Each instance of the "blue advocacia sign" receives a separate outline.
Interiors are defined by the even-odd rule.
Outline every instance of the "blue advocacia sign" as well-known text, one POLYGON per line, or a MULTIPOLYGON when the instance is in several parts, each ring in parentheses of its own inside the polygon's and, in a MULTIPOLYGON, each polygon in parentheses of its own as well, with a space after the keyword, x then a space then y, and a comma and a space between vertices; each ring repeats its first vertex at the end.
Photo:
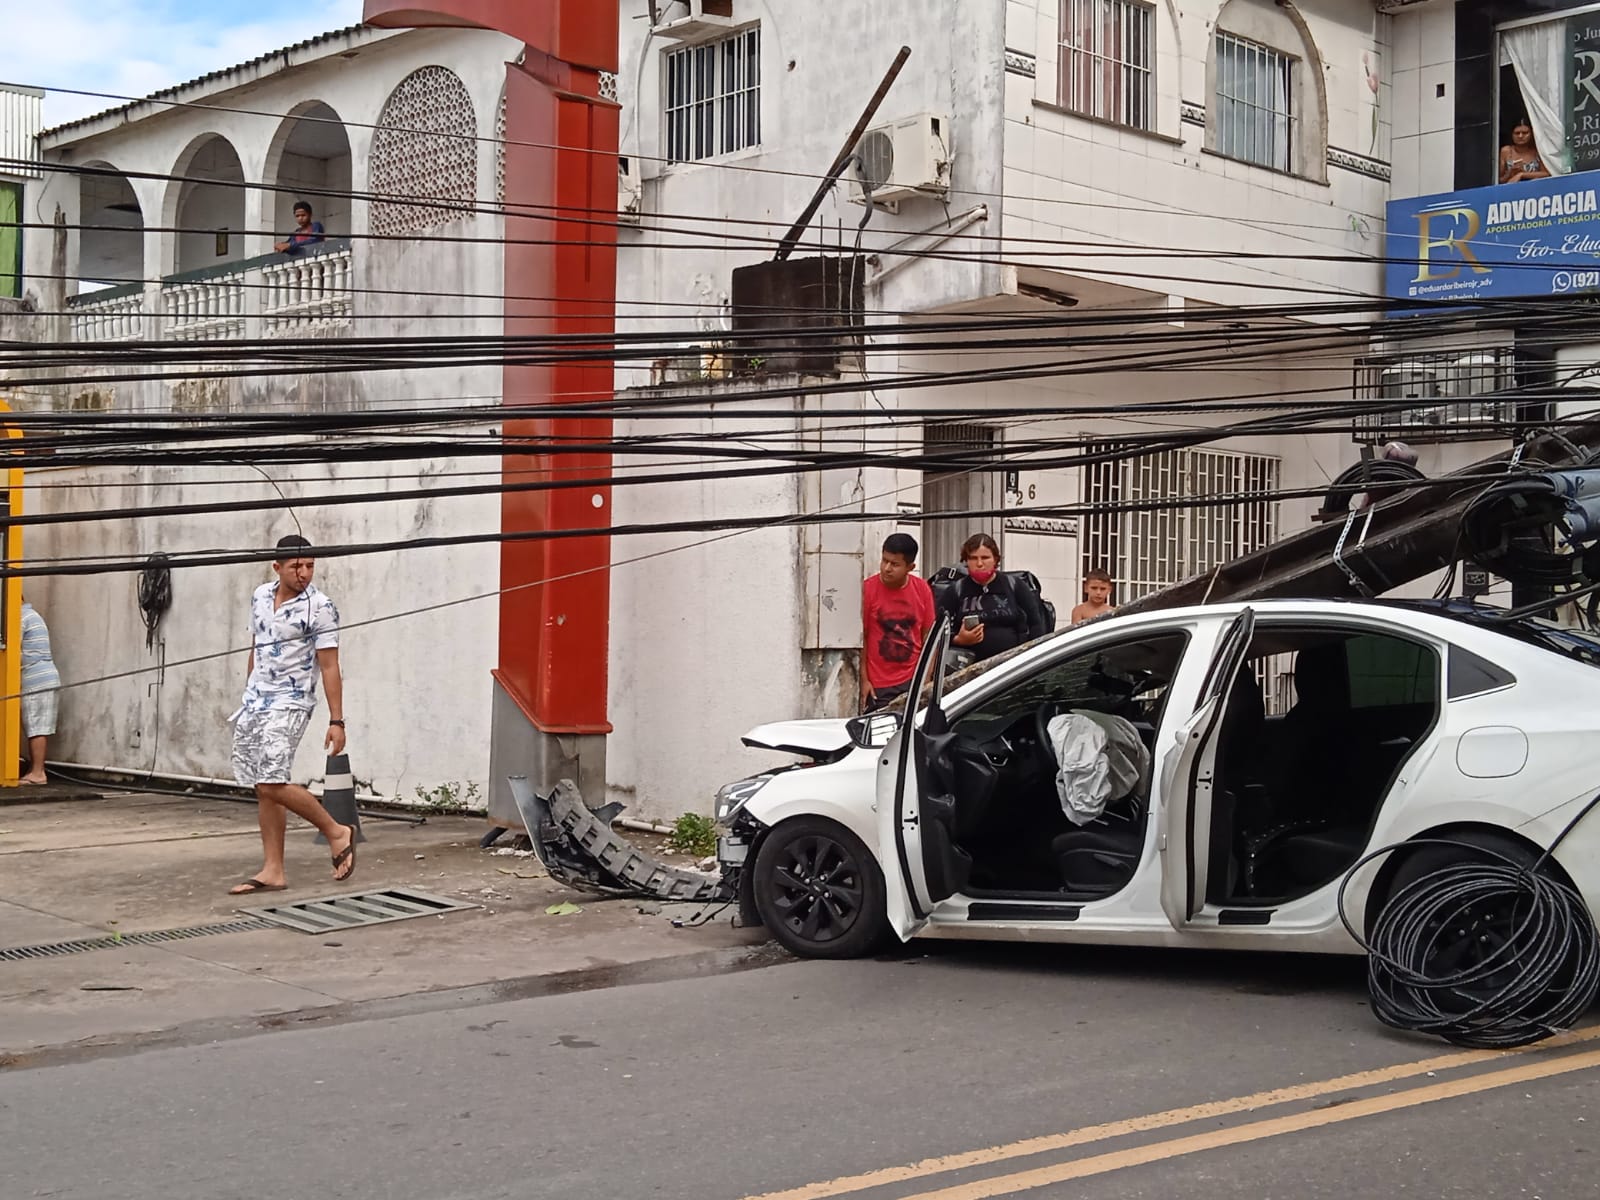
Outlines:
POLYGON ((1501 297, 1565 295, 1600 290, 1600 170, 1395 201, 1387 205, 1385 294, 1390 298, 1426 301, 1470 301, 1501 297))

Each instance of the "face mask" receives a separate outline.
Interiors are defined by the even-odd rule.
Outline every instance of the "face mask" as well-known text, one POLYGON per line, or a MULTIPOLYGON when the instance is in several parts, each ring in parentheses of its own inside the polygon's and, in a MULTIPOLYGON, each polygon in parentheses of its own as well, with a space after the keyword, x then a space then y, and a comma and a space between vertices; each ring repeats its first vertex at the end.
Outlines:
POLYGON ((969 574, 970 578, 979 585, 986 585, 993 580, 997 572, 995 568, 986 568, 984 569, 970 569, 969 574))

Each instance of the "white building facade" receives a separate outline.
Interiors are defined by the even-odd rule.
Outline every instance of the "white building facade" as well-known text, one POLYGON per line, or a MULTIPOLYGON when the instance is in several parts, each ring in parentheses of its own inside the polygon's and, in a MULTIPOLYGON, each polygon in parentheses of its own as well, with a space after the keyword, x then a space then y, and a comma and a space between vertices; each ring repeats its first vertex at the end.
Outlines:
MULTIPOLYGON (((671 433, 788 456, 825 450, 872 456, 1002 448, 1008 470, 922 471, 879 460, 864 466, 616 487, 614 524, 741 519, 762 528, 614 538, 607 795, 648 820, 708 809, 715 786, 752 766, 738 735, 764 720, 854 712, 860 643, 858 593, 884 535, 899 526, 920 537, 925 572, 948 563, 968 532, 994 533, 1010 566, 1034 570, 1064 615, 1090 566, 1110 568, 1123 601, 1241 554, 1312 522, 1324 486, 1388 429, 1258 430, 1089 467, 1052 462, 1119 442, 1257 420, 1283 404, 1338 403, 1401 386, 1384 357, 1416 348, 1367 344, 1362 305, 1381 296, 1388 175, 1420 187, 1413 142, 1398 56, 1403 22, 1362 0, 1231 0, 1181 8, 1164 0, 833 0, 827 13, 777 0, 669 0, 621 0, 618 329, 661 336, 660 361, 618 369, 621 394, 682 403, 680 419, 617 421, 618 437, 671 433), (822 323, 862 322, 862 341, 823 363, 738 360, 722 343, 734 321, 762 323, 734 273, 770 261, 901 45, 912 51, 859 148, 877 201, 869 214, 854 168, 826 196, 793 256, 820 266, 822 323), (1136 509, 1143 501, 1263 493, 1232 504, 1136 509), (1136 511, 1042 516, 1028 509, 1118 504, 1136 511), (1003 515, 920 521, 921 512, 990 510, 1003 515), (870 519, 812 525, 795 517, 864 515, 870 519)), ((46 169, 27 202, 66 229, 25 231, 25 280, 44 341, 499 334, 503 277, 496 111, 513 40, 467 29, 394 33, 358 28, 326 36, 41 137, 46 169), (291 260, 270 251, 299 197, 316 206, 328 242, 291 260)), ((345 657, 355 771, 385 798, 487 787, 498 558, 491 546, 324 560, 318 573, 349 621, 345 657), (419 616, 394 615, 473 595, 487 598, 419 616)), ((65 678, 149 672, 74 690, 65 697, 61 758, 193 778, 222 776, 244 657, 153 669, 243 644, 243 602, 260 569, 217 567, 177 573, 171 610, 148 649, 133 576, 44 579, 28 588, 52 622, 65 678)), ((462 456, 410 462, 93 467, 33 473, 35 507, 57 510, 279 498, 273 511, 37 528, 26 543, 37 558, 265 544, 298 522, 322 544, 489 532, 500 524, 497 496, 318 507, 315 496, 497 481, 497 460, 462 456)), ((498 367, 74 381, 33 388, 18 402, 95 412, 334 411, 500 402, 498 367)), ((1429 472, 1489 453, 1498 430, 1469 422, 1421 448, 1429 472)), ((682 455, 618 459, 618 475, 683 471, 682 455)), ((301 773, 321 772, 310 746, 301 773)))
MULTIPOLYGON (((1032 468, 1043 442, 1151 436, 1262 416, 1249 405, 1306 397, 1341 402, 1350 396, 1365 338, 1340 335, 1334 318, 1293 311, 1314 302, 1356 308, 1380 292, 1384 203, 1389 199, 1388 22, 1366 0, 1234 0, 1179 7, 1164 0, 837 0, 822 21, 814 8, 774 0, 621 1, 622 205, 639 224, 621 231, 619 324, 625 331, 681 326, 692 318, 700 332, 702 378, 693 384, 619 372, 618 385, 735 396, 790 381, 719 377, 718 337, 739 315, 733 271, 773 258, 773 244, 802 210, 901 45, 912 51, 861 145, 894 148, 895 167, 883 169, 880 206, 858 234, 865 210, 853 167, 826 198, 796 255, 850 257, 859 246, 868 348, 859 365, 847 357, 836 379, 861 388, 804 405, 844 411, 811 427, 905 452, 995 445, 1012 471, 831 473, 771 505, 900 512, 922 544, 924 573, 952 561, 972 531, 999 536, 1007 565, 1033 570, 1064 613, 1078 600, 1081 575, 1107 567, 1125 601, 1305 527, 1321 498, 1057 518, 1026 514, 914 523, 917 511, 1018 509, 1323 487, 1357 458, 1348 423, 1328 433, 1253 434, 1092 467, 1032 468), (1008 322, 1058 315, 1032 344, 998 346, 1008 322), (1215 412, 1167 417, 1125 405, 1209 401, 1215 412), (984 328, 921 336, 926 322, 981 318, 984 328), (897 387, 905 376, 933 376, 931 386, 897 387), (981 382, 952 382, 949 372, 980 374, 981 382)), ((896 522, 739 536, 696 549, 685 536, 675 565, 645 566, 617 582, 617 601, 668 639, 686 624, 734 661, 701 665, 711 678, 701 697, 726 739, 725 751, 648 718, 670 678, 694 689, 693 638, 664 655, 614 654, 618 734, 612 736, 613 779, 637 759, 675 796, 712 757, 725 775, 754 762, 735 745, 756 720, 847 711, 855 685, 859 584, 896 522), (742 624, 753 605, 773 613, 770 628, 742 624)), ((728 511, 722 494, 700 486, 617 493, 618 522, 648 508, 680 515, 728 511)), ((651 789, 632 797, 654 812, 669 807, 651 789)))
MULTIPOLYGON (((37 143, 45 169, 29 185, 27 209, 60 228, 24 228, 25 335, 115 349, 136 340, 193 345, 200 356, 217 339, 327 339, 499 334, 502 290, 496 113, 514 40, 479 31, 389 32, 357 27, 319 37, 97 116, 45 131, 37 143), (299 199, 311 203, 327 239, 293 256, 273 253, 299 199)), ((365 791, 411 803, 423 795, 482 793, 489 768, 490 673, 496 655, 497 552, 488 544, 319 561, 317 583, 337 600, 347 624, 342 653, 351 760, 365 791), (421 616, 396 615, 476 594, 487 598, 421 616)), ((248 598, 266 567, 194 567, 173 572, 171 605, 148 644, 135 575, 41 578, 26 589, 50 624, 60 673, 69 683, 142 672, 65 691, 52 757, 88 766, 197 779, 228 778, 229 714, 237 707, 244 680, 248 598)), ((496 457, 410 458, 403 450, 392 459, 279 464, 246 452, 231 466, 127 465, 30 470, 28 506, 56 512, 258 501, 272 509, 43 526, 24 535, 31 560, 98 554, 127 557, 214 547, 260 547, 298 529, 323 546, 490 532, 499 526, 496 495, 325 506, 317 498, 499 482, 496 457)), ((266 359, 179 367, 176 378, 103 379, 140 372, 108 366, 10 392, 19 407, 174 415, 193 420, 242 411, 297 415, 500 402, 498 366, 288 373, 266 359)), ((306 780, 322 776, 321 739, 307 737, 297 769, 306 780)), ((493 411, 460 433, 493 431, 493 411)))

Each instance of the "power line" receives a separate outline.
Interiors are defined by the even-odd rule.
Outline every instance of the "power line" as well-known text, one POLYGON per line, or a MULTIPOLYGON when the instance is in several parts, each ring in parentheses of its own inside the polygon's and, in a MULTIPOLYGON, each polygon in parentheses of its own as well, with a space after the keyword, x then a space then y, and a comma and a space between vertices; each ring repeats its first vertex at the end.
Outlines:
MULTIPOLYGON (((308 557, 339 558, 417 551, 467 545, 557 541, 605 537, 739 531, 847 523, 908 522, 1022 516, 1056 518, 1170 510, 1180 508, 1227 507, 1249 503, 1325 497, 1331 489, 1327 485, 1310 488, 1285 489, 1088 504, 994 507, 957 510, 795 514, 774 520, 768 517, 743 517, 639 523, 582 528, 518 530, 422 537, 399 540, 313 547, 308 557)), ((0 578, 135 573, 146 569, 148 560, 103 558, 90 561, 57 560, 49 564, 0 567, 0 578)), ((172 569, 207 566, 226 566, 277 560, 283 552, 272 549, 170 555, 162 564, 172 569)), ((1440 480, 1407 481, 1417 486, 1439 486, 1440 480)), ((1496 472, 1483 478, 1503 479, 1503 473, 1496 472)), ((1351 485, 1347 490, 1357 493, 1366 487, 1351 485)))
MULTIPOLYGON (((412 132, 507 147, 558 150, 672 165, 670 157, 606 151, 597 149, 474 134, 460 134, 435 130, 416 130, 396 125, 349 121, 303 114, 290 119, 285 113, 192 101, 179 101, 156 96, 138 97, 81 89, 59 88, 31 84, 26 86, 50 92, 124 101, 130 104, 149 103, 181 108, 269 118, 281 123, 293 120, 350 128, 412 132)), ((1166 215, 1225 221, 1235 226, 1298 228, 1339 234, 1350 232, 1346 226, 1324 226, 1293 222, 1275 222, 1185 208, 1163 200, 1150 200, 1141 205, 1120 205, 1067 199, 1063 197, 1017 197, 1006 193, 952 188, 952 195, 982 199, 1025 199, 1034 204, 1054 204, 1077 208, 1148 213, 1152 204, 1166 215)), ((826 177, 824 173, 758 166, 747 162, 695 161, 697 167, 819 182, 826 177)))

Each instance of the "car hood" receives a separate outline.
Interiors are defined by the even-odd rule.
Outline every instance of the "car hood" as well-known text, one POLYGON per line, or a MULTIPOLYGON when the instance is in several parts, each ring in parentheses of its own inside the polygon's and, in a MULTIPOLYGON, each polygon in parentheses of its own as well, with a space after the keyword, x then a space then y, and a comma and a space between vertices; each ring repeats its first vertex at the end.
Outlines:
POLYGON ((841 756, 852 748, 853 744, 845 719, 815 719, 771 723, 754 728, 742 737, 743 744, 750 747, 775 750, 821 760, 830 760, 841 756))

